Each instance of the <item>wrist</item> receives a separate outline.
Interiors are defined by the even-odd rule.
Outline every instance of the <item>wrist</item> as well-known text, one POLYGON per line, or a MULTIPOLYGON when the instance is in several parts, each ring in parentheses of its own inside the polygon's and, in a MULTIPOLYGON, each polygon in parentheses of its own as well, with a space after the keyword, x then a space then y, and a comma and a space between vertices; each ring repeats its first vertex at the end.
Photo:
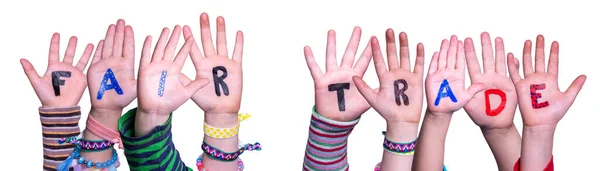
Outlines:
POLYGON ((526 136, 528 140, 545 140, 552 139, 556 128, 556 125, 538 125, 534 126, 523 126, 523 133, 524 139, 526 136))
POLYGON ((239 122, 237 113, 205 113, 204 120, 205 123, 212 126, 222 128, 232 127, 236 126, 239 122))
POLYGON ((504 128, 488 128, 480 127, 481 130, 485 137, 486 136, 505 136, 514 132, 518 132, 514 123, 510 123, 512 124, 508 127, 504 128))
POLYGON ((391 141, 398 142, 410 142, 414 141, 417 137, 418 127, 418 123, 400 122, 388 122, 387 125, 386 134, 386 138, 391 141))
POLYGON ((151 132, 151 130, 155 128, 157 126, 161 125, 165 123, 169 120, 170 116, 170 114, 161 114, 153 112, 150 112, 138 109, 137 111, 136 109, 135 122, 135 136, 138 137, 143 136, 151 132))
POLYGON ((121 107, 121 109, 112 109, 98 108, 92 107, 90 110, 89 116, 87 117, 92 117, 102 125, 114 131, 117 131, 118 121, 123 111, 121 107))

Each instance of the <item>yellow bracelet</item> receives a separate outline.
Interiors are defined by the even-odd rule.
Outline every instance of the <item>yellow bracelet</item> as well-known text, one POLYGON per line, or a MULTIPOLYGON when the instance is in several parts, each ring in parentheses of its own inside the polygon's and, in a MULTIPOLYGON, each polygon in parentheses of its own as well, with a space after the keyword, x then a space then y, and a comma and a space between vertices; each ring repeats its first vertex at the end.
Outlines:
POLYGON ((239 131, 240 123, 241 122, 250 118, 252 116, 249 114, 240 114, 242 113, 238 114, 238 122, 236 126, 235 127, 227 128, 218 128, 211 126, 206 123, 204 123, 204 131, 205 135, 206 135, 213 138, 221 139, 225 139, 233 137, 237 135, 238 135, 239 131))

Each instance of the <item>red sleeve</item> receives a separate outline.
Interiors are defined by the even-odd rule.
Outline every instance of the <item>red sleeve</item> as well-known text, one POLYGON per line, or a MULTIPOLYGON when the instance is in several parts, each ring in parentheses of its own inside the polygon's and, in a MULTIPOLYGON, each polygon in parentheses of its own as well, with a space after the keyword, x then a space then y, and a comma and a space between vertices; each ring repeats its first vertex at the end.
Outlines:
MULTIPOLYGON (((554 171, 553 158, 553 156, 547 165, 544 169, 543 171, 554 171)), ((514 167, 514 171, 519 171, 520 159, 518 159, 515 164, 514 167)))

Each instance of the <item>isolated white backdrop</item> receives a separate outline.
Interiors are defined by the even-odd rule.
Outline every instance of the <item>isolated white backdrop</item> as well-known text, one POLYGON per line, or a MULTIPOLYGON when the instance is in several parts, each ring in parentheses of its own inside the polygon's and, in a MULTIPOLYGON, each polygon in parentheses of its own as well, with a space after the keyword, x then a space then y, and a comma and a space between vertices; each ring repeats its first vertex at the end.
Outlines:
MULTIPOLYGON (((13 170, 33 167, 25 170, 37 170, 42 164, 41 128, 37 108, 40 104, 18 62, 23 57, 29 59, 40 73, 45 71, 49 41, 53 32, 61 33, 61 54, 65 49, 69 36, 79 36, 78 56, 86 43, 96 43, 104 37, 107 26, 122 18, 135 29, 137 56, 140 52, 143 39, 147 34, 157 37, 164 26, 172 28, 175 24, 190 25, 199 40, 199 14, 208 12, 213 26, 218 15, 225 16, 230 50, 233 46, 235 31, 242 30, 245 34, 244 63, 244 89, 241 112, 251 112, 254 118, 243 124, 240 136, 243 141, 260 141, 265 149, 259 152, 248 152, 241 156, 248 171, 269 170, 301 170, 313 98, 313 83, 303 57, 303 46, 310 44, 319 63, 323 67, 327 30, 336 29, 338 37, 338 55, 342 54, 354 26, 361 26, 363 30, 362 48, 372 34, 382 38, 387 28, 407 32, 412 56, 418 41, 425 44, 427 67, 433 51, 437 50, 441 40, 455 33, 461 39, 472 36, 478 45, 481 31, 489 31, 492 37, 503 36, 507 50, 521 56, 523 42, 527 39, 534 39, 537 34, 545 34, 548 48, 551 40, 560 41, 560 70, 559 85, 564 90, 578 74, 587 74, 588 79, 575 103, 560 123, 555 135, 554 153, 556 170, 588 170, 596 167, 600 152, 598 126, 599 116, 594 102, 599 94, 594 89, 599 87, 597 65, 599 56, 597 50, 600 46, 597 21, 600 14, 593 1, 576 0, 555 2, 538 0, 534 1, 507 0, 503 1, 462 0, 458 1, 408 1, 404 0, 338 1, 306 0, 299 1, 235 0, 210 1, 206 0, 140 1, 120 1, 116 0, 94 1, 68 0, 62 1, 23 0, 0 2, 0 60, 3 76, 2 89, 4 114, 2 128, 4 156, 10 158, 1 161, 3 170, 13 170)), ((450 171, 467 171, 496 170, 495 161, 480 131, 462 110, 454 114, 446 142, 445 163, 450 171)), ((349 139, 349 160, 352 170, 372 170, 374 165, 381 160, 384 120, 373 110, 368 110, 349 139)), ((193 102, 189 101, 175 111, 173 123, 174 142, 187 165, 194 167, 196 157, 201 153, 202 125, 202 112, 193 102)), ((80 103, 83 115, 80 125, 83 130, 90 105, 87 91, 80 103)), ((377 79, 372 64, 364 78, 372 86, 377 86, 377 79)), ((193 77, 194 71, 189 59, 183 71, 193 77)), ((516 113, 515 122, 520 131, 522 124, 520 114, 516 113)), ((135 100, 126 110, 136 107, 135 100)), ((118 170, 128 170, 125 165, 118 170)))

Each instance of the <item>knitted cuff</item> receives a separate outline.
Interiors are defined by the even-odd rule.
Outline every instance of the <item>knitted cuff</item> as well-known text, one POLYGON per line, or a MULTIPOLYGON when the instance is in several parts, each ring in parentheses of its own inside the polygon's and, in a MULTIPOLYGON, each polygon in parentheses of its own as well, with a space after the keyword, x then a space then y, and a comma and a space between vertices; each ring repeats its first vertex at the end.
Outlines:
POLYGON ((42 129, 44 162, 43 163, 43 170, 56 170, 56 166, 68 158, 75 146, 74 144, 59 144, 58 141, 62 138, 75 137, 80 135, 79 121, 81 116, 80 107, 78 106, 73 107, 47 108, 40 107, 39 112, 42 129))

